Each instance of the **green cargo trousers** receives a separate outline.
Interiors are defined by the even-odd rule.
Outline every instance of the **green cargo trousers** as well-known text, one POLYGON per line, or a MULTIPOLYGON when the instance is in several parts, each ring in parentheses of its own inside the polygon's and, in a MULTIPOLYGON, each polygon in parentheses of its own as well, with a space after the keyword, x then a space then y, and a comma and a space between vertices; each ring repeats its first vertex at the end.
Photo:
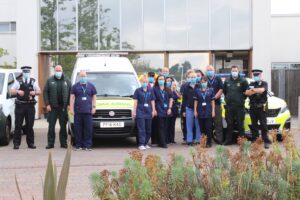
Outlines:
POLYGON ((67 134, 66 127, 68 119, 67 110, 66 110, 61 107, 56 107, 58 108, 52 108, 52 109, 48 114, 47 119, 49 124, 48 131, 48 145, 54 145, 55 141, 55 127, 57 119, 59 119, 60 129, 59 135, 60 137, 60 144, 63 145, 67 145, 67 134))

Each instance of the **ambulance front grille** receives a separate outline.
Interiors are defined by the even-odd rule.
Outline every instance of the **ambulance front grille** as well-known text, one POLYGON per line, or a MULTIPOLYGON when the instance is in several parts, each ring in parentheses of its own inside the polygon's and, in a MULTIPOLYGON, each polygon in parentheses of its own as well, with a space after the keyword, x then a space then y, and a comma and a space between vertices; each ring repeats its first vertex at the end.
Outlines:
POLYGON ((116 110, 117 109, 113 109, 109 110, 96 110, 96 113, 92 116, 95 118, 109 118, 107 119, 112 118, 130 118, 132 115, 132 111, 130 110, 124 110, 120 109, 116 110))

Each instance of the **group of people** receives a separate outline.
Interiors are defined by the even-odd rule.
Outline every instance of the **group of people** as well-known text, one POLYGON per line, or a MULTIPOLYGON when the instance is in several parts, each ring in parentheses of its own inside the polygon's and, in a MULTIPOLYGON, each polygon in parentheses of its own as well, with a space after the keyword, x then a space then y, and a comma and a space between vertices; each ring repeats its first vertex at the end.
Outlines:
POLYGON ((206 144, 208 148, 212 146, 213 131, 215 132, 216 142, 219 144, 228 145, 233 144, 235 128, 241 138, 245 136, 244 124, 245 112, 245 100, 248 96, 250 100, 250 115, 252 122, 252 139, 255 140, 259 137, 259 123, 260 125, 265 148, 269 148, 268 130, 266 122, 267 112, 267 94, 268 86, 266 82, 262 80, 262 70, 252 70, 254 82, 249 83, 246 79, 240 76, 238 66, 232 66, 230 76, 223 82, 221 78, 215 74, 215 68, 210 64, 206 69, 206 75, 200 70, 189 69, 186 74, 186 82, 182 84, 179 92, 176 87, 173 77, 169 75, 169 68, 163 68, 162 73, 155 77, 154 71, 144 75, 141 82, 143 87, 137 89, 134 94, 134 107, 133 116, 136 120, 138 131, 138 149, 143 150, 150 148, 149 143, 151 137, 151 144, 157 144, 164 149, 169 144, 175 143, 175 128, 176 118, 181 115, 183 122, 183 139, 187 145, 200 144, 200 138, 205 135, 207 137, 206 144), (223 132, 222 113, 222 107, 221 103, 223 103, 225 110, 225 119, 227 123, 227 128, 226 133, 223 132), (179 114, 179 106, 178 99, 182 98, 181 111, 179 114))
MULTIPOLYGON (((92 150, 92 139, 93 131, 92 116, 96 110, 96 96, 97 92, 95 86, 91 83, 87 81, 87 76, 86 72, 80 72, 79 77, 79 81, 72 86, 68 78, 64 76, 62 66, 58 65, 54 68, 54 75, 49 78, 46 83, 43 92, 43 96, 47 112, 47 120, 49 124, 48 129, 48 136, 46 149, 50 149, 54 148, 55 140, 55 126, 58 118, 60 126, 59 139, 61 148, 67 148, 67 132, 66 127, 68 120, 68 109, 74 118, 75 142, 76 146, 75 150, 92 150)), ((33 128, 35 115, 35 106, 36 102, 35 97, 41 94, 41 90, 34 78, 30 78, 31 66, 22 66, 22 78, 16 81, 10 90, 11 95, 16 96, 15 105, 15 129, 13 141, 14 145, 13 149, 19 149, 21 142, 22 129, 26 132, 26 141, 29 149, 35 149, 36 147, 34 143, 34 132, 33 128), (23 122, 25 118, 25 125, 23 129, 23 122)))
MULTIPOLYGON (((153 72, 144 75, 141 81, 141 87, 136 89, 133 96, 134 104, 132 115, 136 122, 138 131, 137 143, 140 150, 150 149, 149 140, 153 146, 157 144, 163 148, 167 148, 169 144, 175 144, 175 126, 177 117, 181 115, 183 122, 183 139, 187 145, 199 144, 202 136, 207 135, 206 147, 212 147, 212 134, 215 130, 216 142, 220 144, 229 145, 233 143, 233 133, 235 128, 241 137, 245 136, 244 125, 245 110, 244 106, 246 97, 250 98, 250 115, 252 122, 252 134, 254 141, 259 135, 259 123, 261 127, 262 137, 265 144, 265 148, 269 148, 268 130, 266 122, 267 102, 267 94, 268 86, 266 82, 262 80, 262 70, 252 70, 254 82, 248 84, 247 80, 240 76, 238 67, 232 65, 230 76, 223 82, 220 77, 216 76, 214 67, 210 65, 206 67, 206 75, 200 70, 189 69, 186 74, 186 82, 182 84, 179 92, 174 78, 170 76, 168 68, 163 68, 161 73, 157 75, 153 72), (223 133, 221 98, 224 94, 225 117, 227 124, 227 132, 223 133), (179 99, 183 99, 180 107, 179 99)), ((54 75, 49 78, 44 87, 43 96, 47 111, 48 129, 48 137, 46 149, 54 149, 55 139, 55 126, 58 118, 60 126, 59 140, 61 148, 67 148, 67 132, 66 127, 68 120, 68 109, 74 117, 74 125, 76 150, 92 150, 93 125, 92 116, 96 111, 96 87, 88 81, 86 72, 80 72, 78 82, 73 85, 63 73, 63 68, 58 64, 54 70, 54 75)), ((25 129, 28 148, 35 149, 33 128, 36 102, 35 97, 41 94, 41 90, 36 81, 30 77, 31 67, 25 66, 21 68, 23 72, 22 78, 16 81, 10 90, 11 94, 16 96, 15 118, 14 149, 19 149, 24 118, 26 123, 25 129)))

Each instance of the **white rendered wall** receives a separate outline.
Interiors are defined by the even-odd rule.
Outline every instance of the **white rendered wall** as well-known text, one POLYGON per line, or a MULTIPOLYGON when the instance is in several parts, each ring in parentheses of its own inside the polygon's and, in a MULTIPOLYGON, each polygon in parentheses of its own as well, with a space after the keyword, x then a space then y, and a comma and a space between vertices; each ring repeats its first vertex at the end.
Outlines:
MULTIPOLYGON (((17 60, 17 67, 20 68, 21 66, 28 65, 32 67, 31 76, 38 81, 38 43, 39 39, 38 30, 38 0, 17 0, 17 60)), ((36 112, 36 117, 38 117, 38 112, 36 112)), ((38 111, 37 105, 35 110, 38 111)), ((44 87, 40 85, 41 89, 44 87)))
MULTIPOLYGON (((16 33, 0 33, 0 48, 3 48, 8 51, 9 55, 1 57, 0 60, 0 66, 7 64, 8 65, 14 65, 17 56, 16 53, 16 33)), ((0 0, 0 22, 16 22, 17 15, 17 11, 16 6, 17 0, 0 0)))
POLYGON ((300 15, 279 15, 277 16, 272 16, 272 24, 271 28, 272 34, 272 44, 271 48, 272 56, 272 62, 283 62, 296 63, 300 63, 300 15))
POLYGON ((253 0, 253 5, 252 3, 253 8, 252 27, 253 28, 252 33, 253 54, 252 65, 253 69, 262 69, 264 72, 264 78, 268 83, 271 89, 271 4, 270 0, 253 0))

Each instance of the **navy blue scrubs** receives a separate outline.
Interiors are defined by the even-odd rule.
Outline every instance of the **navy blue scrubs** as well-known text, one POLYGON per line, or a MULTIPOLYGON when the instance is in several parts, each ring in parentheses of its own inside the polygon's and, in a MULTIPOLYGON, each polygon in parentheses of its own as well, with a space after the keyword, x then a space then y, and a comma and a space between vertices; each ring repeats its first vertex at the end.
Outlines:
POLYGON ((151 135, 151 130, 152 114, 153 110, 151 102, 155 100, 155 97, 152 89, 147 89, 145 92, 142 87, 137 89, 136 88, 133 98, 137 101, 136 120, 139 136, 139 146, 146 145, 147 145, 150 139, 151 135))
POLYGON ((201 134, 205 134, 207 137, 207 144, 210 145, 211 145, 212 133, 212 102, 214 97, 214 93, 213 89, 207 89, 204 91, 201 89, 200 89, 195 92, 195 94, 194 99, 198 101, 197 108, 199 122, 201 129, 201 134))
POLYGON ((167 119, 169 120, 168 125, 168 130, 167 143, 176 143, 175 140, 175 132, 176 120, 179 114, 179 105, 178 100, 179 98, 175 92, 176 91, 172 91, 173 104, 172 107, 172 113, 170 117, 167 119))
POLYGON ((157 118, 158 128, 159 136, 158 134, 159 145, 164 148, 167 148, 167 144, 166 137, 168 133, 168 117, 167 113, 169 106, 170 98, 171 100, 172 96, 171 91, 165 87, 164 90, 161 90, 159 86, 156 86, 153 88, 156 100, 155 103, 157 114, 157 118))
POLYGON ((80 82, 79 82, 74 85, 73 86, 71 90, 71 94, 75 95, 74 112, 74 124, 75 136, 76 148, 91 148, 92 144, 93 129, 92 114, 92 100, 93 96, 97 94, 97 92, 93 84, 89 82, 85 84, 80 84, 80 82))

